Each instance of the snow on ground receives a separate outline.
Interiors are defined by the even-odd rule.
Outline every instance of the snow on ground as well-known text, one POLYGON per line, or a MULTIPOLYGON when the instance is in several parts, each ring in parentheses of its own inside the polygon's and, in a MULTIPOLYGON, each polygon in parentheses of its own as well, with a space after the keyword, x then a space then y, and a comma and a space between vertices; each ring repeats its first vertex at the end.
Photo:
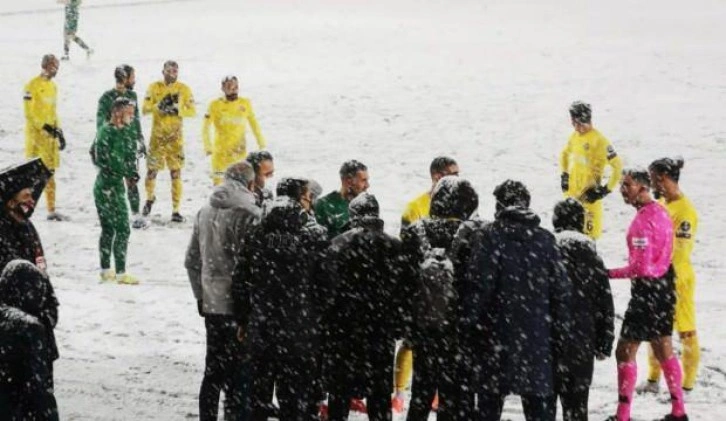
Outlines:
MULTIPOLYGON (((352 157, 367 163, 389 232, 395 233, 404 203, 428 187, 427 165, 436 154, 452 154, 481 193, 481 214, 489 218, 494 208, 490 192, 504 178, 521 179, 532 189, 533 207, 549 225, 552 205, 559 197, 558 155, 571 130, 566 106, 577 98, 593 103, 596 126, 611 139, 627 165, 644 165, 666 153, 683 155, 687 161, 681 184, 700 212, 701 225, 694 257, 699 284, 697 293, 703 364, 697 388, 687 404, 693 420, 721 420, 726 406, 726 332, 719 325, 726 316, 723 249, 726 223, 722 215, 726 133, 722 123, 726 92, 723 81, 726 8, 721 0, 662 0, 590 2, 571 0, 536 2, 518 0, 460 1, 251 1, 85 0, 78 32, 97 52, 89 62, 74 45, 71 62, 63 62, 57 80, 60 91, 59 113, 69 142, 59 174, 58 209, 73 218, 69 223, 46 223, 43 202, 34 218, 46 247, 50 269, 62 306, 57 334, 62 356, 56 365, 57 395, 63 420, 174 420, 197 417, 196 395, 203 369, 204 335, 182 264, 191 224, 174 227, 164 225, 170 214, 168 173, 159 177, 153 227, 131 235, 130 271, 142 279, 140 287, 98 285, 96 247, 99 230, 91 193, 95 172, 86 153, 94 134, 95 106, 100 93, 113 86, 112 69, 122 62, 136 66, 139 93, 160 76, 162 61, 175 58, 180 64, 180 80, 190 85, 197 100, 198 116, 185 122, 187 161, 183 213, 191 217, 209 194, 208 163, 201 148, 201 118, 209 101, 219 95, 220 77, 233 72, 241 77, 242 94, 251 97, 280 174, 306 174, 319 180, 327 191, 337 188, 336 173, 341 162, 352 157)), ((61 53, 62 7, 48 0, 0 3, 0 167, 23 159, 22 86, 39 71, 40 56, 47 52, 61 53)), ((633 213, 615 193, 606 199, 606 229, 599 246, 609 266, 622 263, 627 255, 623 236, 633 213)), ((615 360, 597 364, 590 404, 592 419, 601 419, 615 411, 615 360)), ((633 414, 639 421, 667 413, 669 406, 652 398, 636 397, 633 414)), ((617 312, 623 314, 629 295, 628 282, 614 282, 617 312)), ((506 418, 523 419, 516 399, 510 399, 505 408, 506 418)), ((640 353, 640 380, 645 377, 645 353, 640 353)), ((142 121, 148 138, 150 120, 142 121)))

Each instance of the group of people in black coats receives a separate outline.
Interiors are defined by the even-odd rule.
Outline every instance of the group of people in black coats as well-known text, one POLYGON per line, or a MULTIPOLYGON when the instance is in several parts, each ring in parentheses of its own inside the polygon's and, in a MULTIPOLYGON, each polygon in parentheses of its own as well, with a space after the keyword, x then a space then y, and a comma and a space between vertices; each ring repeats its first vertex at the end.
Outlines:
MULTIPOLYGON (((376 197, 365 191, 350 201, 347 231, 331 239, 314 218, 312 181, 302 178, 283 178, 277 186, 277 198, 267 204, 238 201, 239 206, 227 208, 242 225, 222 235, 231 245, 210 255, 215 243, 210 231, 227 224, 221 214, 197 220, 187 265, 198 279, 192 282, 197 299, 219 292, 231 301, 231 311, 225 316, 237 329, 231 341, 240 351, 234 362, 226 361, 227 370, 236 380, 218 386, 225 391, 229 419, 267 420, 273 392, 278 396, 280 420, 319 420, 319 401, 328 394, 327 420, 347 420, 350 399, 366 397, 369 420, 390 420, 395 340, 406 339, 414 350, 414 375, 408 421, 427 420, 435 394, 439 395, 438 420, 499 420, 506 395, 520 395, 527 420, 554 420, 559 396, 566 420, 585 420, 594 360, 609 357, 614 337, 613 303, 607 273, 591 239, 583 234, 585 211, 580 203, 570 198, 556 205, 553 218, 554 234, 541 227, 539 218, 530 208, 530 193, 522 183, 508 179, 494 190, 496 209, 493 222, 478 218, 479 196, 467 180, 452 175, 440 179, 431 194, 430 216, 401 229, 400 239, 385 233, 376 197), (204 275, 205 267, 219 268, 219 259, 230 257, 235 267, 228 279, 204 275)), ((229 195, 231 186, 254 201, 255 170, 237 163, 229 169, 221 188, 229 195)))

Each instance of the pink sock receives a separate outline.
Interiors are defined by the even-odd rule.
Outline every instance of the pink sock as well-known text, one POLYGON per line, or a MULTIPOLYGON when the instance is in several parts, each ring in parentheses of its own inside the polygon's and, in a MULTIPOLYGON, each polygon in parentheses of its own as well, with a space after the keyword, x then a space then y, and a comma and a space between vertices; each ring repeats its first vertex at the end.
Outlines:
POLYGON ((623 363, 618 364, 617 370, 618 374, 618 387, 619 401, 617 409, 617 421, 630 421, 630 416, 631 404, 637 378, 637 365, 635 361, 631 362, 623 363))
POLYGON ((677 416, 682 416, 686 413, 683 399, 682 382, 682 373, 679 361, 677 357, 674 355, 661 364, 665 379, 667 385, 671 396, 672 410, 672 415, 677 416))

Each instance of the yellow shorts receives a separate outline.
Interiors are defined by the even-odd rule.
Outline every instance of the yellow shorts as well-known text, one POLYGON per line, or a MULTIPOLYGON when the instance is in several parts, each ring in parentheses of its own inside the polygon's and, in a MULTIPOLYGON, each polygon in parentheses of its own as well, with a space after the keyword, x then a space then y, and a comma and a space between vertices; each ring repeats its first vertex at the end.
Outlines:
POLYGON ((674 322, 674 330, 678 332, 688 332, 696 330, 695 293, 695 276, 687 276, 689 277, 676 278, 676 304, 674 322))
POLYGON ((25 155, 27 159, 40 158, 46 167, 51 170, 55 170, 59 167, 60 161, 59 145, 57 140, 54 138, 43 134, 36 131, 36 132, 31 135, 26 135, 26 146, 25 155))
POLYGON ((215 150, 211 156, 212 177, 223 177, 224 173, 229 166, 245 159, 247 155, 246 151, 237 152, 233 150, 229 150, 221 151, 215 150))
POLYGON ((171 171, 176 171, 184 168, 185 159, 183 145, 183 141, 180 140, 168 142, 162 142, 152 137, 150 144, 149 153, 147 157, 147 168, 151 171, 160 171, 167 168, 171 171))
POLYGON ((594 239, 598 239, 602 233, 603 208, 602 199, 593 203, 582 203, 585 210, 585 229, 584 233, 594 239))

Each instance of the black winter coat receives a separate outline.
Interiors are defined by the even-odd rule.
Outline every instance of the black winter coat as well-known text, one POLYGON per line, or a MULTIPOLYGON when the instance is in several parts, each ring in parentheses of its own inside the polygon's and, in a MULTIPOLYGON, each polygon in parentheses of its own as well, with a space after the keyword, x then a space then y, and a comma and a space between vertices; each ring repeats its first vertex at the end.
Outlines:
POLYGON ((323 254, 328 244, 325 229, 310 220, 299 204, 284 196, 275 199, 260 226, 249 231, 244 243, 241 259, 233 277, 233 294, 236 315, 246 334, 246 342, 253 356, 267 355, 277 359, 308 357, 314 356, 318 350, 320 330, 320 286, 322 271, 320 267, 323 254))
POLYGON ((565 357, 567 334, 571 320, 570 310, 571 288, 553 235, 539 226, 540 219, 529 210, 511 207, 498 212, 494 222, 484 227, 481 232, 474 235, 471 258, 464 281, 466 294, 463 299, 462 329, 467 331, 467 337, 471 338, 475 364, 479 371, 476 386, 479 391, 496 394, 551 395, 554 391, 554 370, 557 363, 565 357))
POLYGON ((17 259, 23 259, 35 264, 39 259, 44 257, 43 248, 38 234, 34 226, 29 219, 22 223, 13 220, 4 210, 0 210, 0 273, 10 261, 17 259))
POLYGON ((590 369, 593 358, 599 355, 606 356, 611 355, 614 336, 614 315, 613 300, 607 271, 602 260, 597 254, 594 241, 582 233, 571 231, 562 231, 555 234, 556 238, 573 291, 571 308, 572 320, 569 336, 572 346, 564 363, 567 373, 558 377, 558 390, 565 393, 569 389, 581 389, 590 387, 591 373, 587 373, 590 369))
POLYGON ((49 334, 39 319, 16 308, 0 304, 0 419, 12 421, 58 420, 57 405, 52 392, 47 386, 52 383, 52 369, 46 355, 50 346, 48 342, 49 334))
POLYGON ((325 294, 326 299, 325 312, 326 342, 324 369, 327 380, 331 382, 355 378, 364 379, 367 386, 375 373, 366 373, 371 370, 384 370, 390 368, 395 339, 402 337, 406 285, 410 280, 410 265, 403 252, 401 241, 383 232, 383 221, 375 217, 353 223, 353 228, 335 237, 332 241, 325 260, 326 279, 325 294), (383 367, 374 367, 382 362, 383 367))

